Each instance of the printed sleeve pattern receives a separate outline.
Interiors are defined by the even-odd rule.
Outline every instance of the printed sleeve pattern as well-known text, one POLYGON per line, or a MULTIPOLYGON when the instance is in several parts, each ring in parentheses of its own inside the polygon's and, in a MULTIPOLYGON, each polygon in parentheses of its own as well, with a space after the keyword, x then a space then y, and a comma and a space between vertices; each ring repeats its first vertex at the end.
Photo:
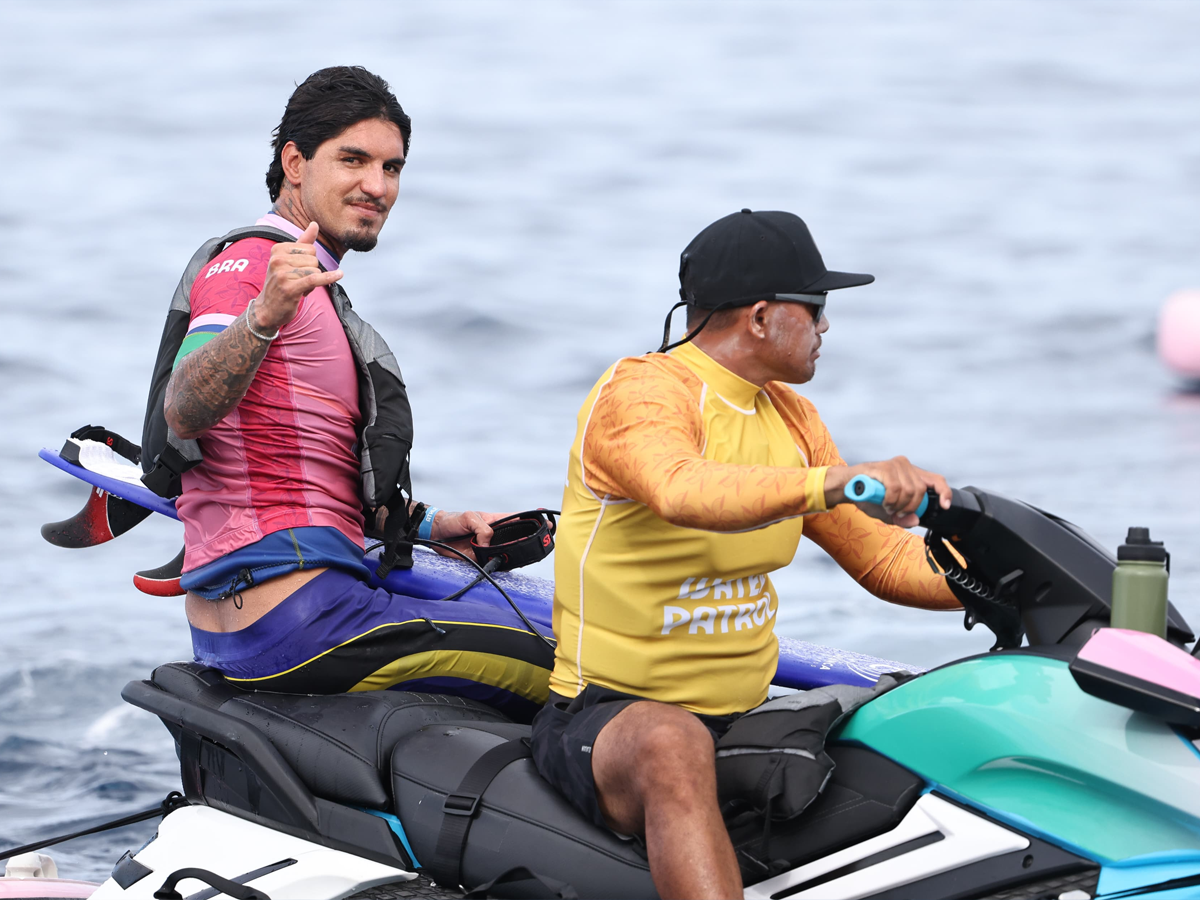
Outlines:
POLYGON ((191 317, 188 331, 175 358, 175 367, 189 353, 199 348, 225 330, 261 291, 265 280, 266 267, 273 242, 263 239, 247 239, 231 245, 197 276, 190 293, 191 317))
POLYGON ((824 469, 728 464, 705 459, 703 452, 705 436, 700 407, 701 382, 680 364, 664 358, 642 357, 618 361, 609 382, 599 391, 581 444, 584 483, 594 495, 637 500, 672 525, 716 532, 733 532, 757 529, 787 518, 824 510, 824 469))
POLYGON ((841 504, 824 515, 806 520, 805 535, 829 554, 852 577, 875 596, 896 604, 934 609, 955 609, 961 607, 941 575, 934 573, 926 560, 923 540, 919 535, 874 519, 852 504, 841 504))
MULTIPOLYGON (((934 573, 926 560, 923 538, 916 534, 873 518, 853 504, 838 504, 826 514, 806 518, 804 534, 824 550, 852 577, 875 596, 896 604, 935 609, 955 609, 961 607, 941 575, 934 573)), ((809 401, 783 386, 773 384, 767 389, 798 442, 807 442, 811 451, 810 459, 814 465, 829 466, 846 465, 826 427, 809 401)))

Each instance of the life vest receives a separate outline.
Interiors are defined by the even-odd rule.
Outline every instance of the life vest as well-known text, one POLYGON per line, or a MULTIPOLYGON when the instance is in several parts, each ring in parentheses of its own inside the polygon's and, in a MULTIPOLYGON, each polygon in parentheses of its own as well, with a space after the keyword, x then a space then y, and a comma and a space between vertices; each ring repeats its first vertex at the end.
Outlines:
MULTIPOLYGON (((384 558, 387 566, 411 567, 411 546, 396 540, 408 532, 408 509, 411 498, 410 455, 413 438, 413 419, 404 381, 396 360, 383 338, 353 310, 348 296, 338 282, 327 286, 334 310, 345 331, 357 370, 361 423, 358 433, 357 451, 360 459, 361 495, 369 524, 375 520, 375 510, 388 509, 384 538, 390 544, 384 558)), ((181 475, 204 460, 198 441, 181 439, 167 424, 164 409, 165 393, 179 349, 187 333, 191 316, 190 295, 193 283, 203 269, 230 244, 248 238, 262 238, 277 242, 293 242, 295 237, 268 225, 237 228, 222 236, 208 240, 193 254, 172 297, 157 355, 147 403, 142 440, 142 481, 158 495, 172 499, 182 492, 181 475)))

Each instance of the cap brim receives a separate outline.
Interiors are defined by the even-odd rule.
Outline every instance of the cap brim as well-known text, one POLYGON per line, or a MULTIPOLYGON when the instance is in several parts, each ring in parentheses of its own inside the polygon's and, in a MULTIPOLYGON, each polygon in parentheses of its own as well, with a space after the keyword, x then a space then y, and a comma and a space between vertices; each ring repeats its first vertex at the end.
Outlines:
POLYGON ((824 292, 846 288, 867 285, 874 282, 875 278, 873 275, 828 271, 826 274, 813 283, 804 287, 802 293, 813 293, 824 292))

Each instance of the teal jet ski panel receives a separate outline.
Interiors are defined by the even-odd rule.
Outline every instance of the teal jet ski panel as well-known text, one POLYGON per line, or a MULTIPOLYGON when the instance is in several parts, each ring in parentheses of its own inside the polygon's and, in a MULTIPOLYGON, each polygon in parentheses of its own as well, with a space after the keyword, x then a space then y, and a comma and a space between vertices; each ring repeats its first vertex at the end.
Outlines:
POLYGON ((1025 653, 1003 653, 949 665, 906 683, 857 711, 840 732, 838 740, 859 742, 922 774, 936 785, 1026 831, 1036 833, 1104 864, 1154 853, 1200 851, 1200 752, 1174 729, 1160 720, 1087 695, 1078 687, 1063 660, 1025 653))

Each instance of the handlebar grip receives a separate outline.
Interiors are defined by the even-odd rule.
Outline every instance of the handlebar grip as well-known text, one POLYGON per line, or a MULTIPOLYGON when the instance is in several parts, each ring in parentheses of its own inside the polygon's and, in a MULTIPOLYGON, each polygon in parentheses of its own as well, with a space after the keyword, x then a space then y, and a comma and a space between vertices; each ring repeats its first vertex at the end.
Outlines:
MULTIPOLYGON (((848 501, 858 503, 870 503, 882 505, 886 494, 886 489, 883 483, 865 474, 860 474, 851 479, 844 488, 844 496, 848 501)), ((922 500, 914 513, 919 517, 923 516, 928 507, 929 499, 928 493, 922 500)))

